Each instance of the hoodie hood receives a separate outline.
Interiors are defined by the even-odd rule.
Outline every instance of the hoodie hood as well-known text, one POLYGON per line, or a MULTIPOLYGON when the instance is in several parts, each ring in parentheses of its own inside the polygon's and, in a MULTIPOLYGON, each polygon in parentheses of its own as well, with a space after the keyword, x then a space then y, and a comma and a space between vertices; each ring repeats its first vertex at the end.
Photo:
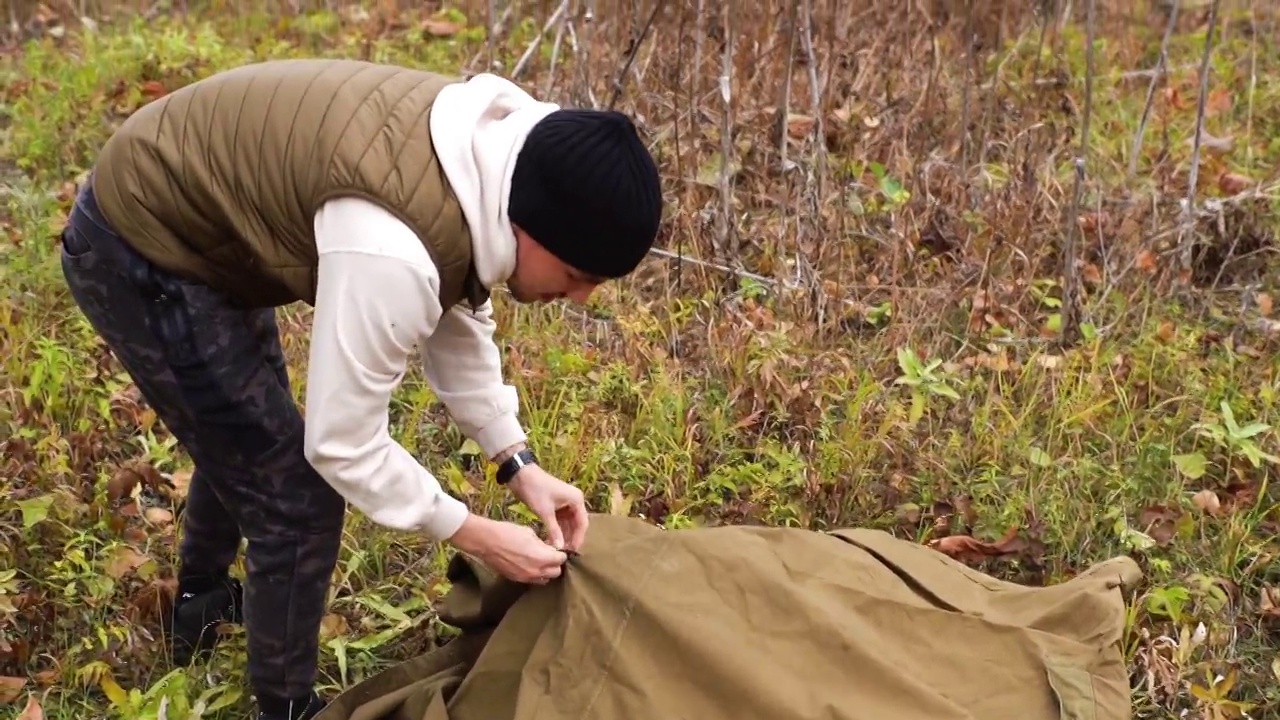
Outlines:
POLYGON ((438 94, 429 117, 429 127, 439 162, 458 199, 471 233, 475 266, 480 280, 488 289, 506 281, 514 271, 516 258, 516 239, 508 214, 508 204, 512 177, 517 157, 529 132, 541 119, 561 108, 556 104, 537 100, 509 80, 487 73, 446 87, 438 94))

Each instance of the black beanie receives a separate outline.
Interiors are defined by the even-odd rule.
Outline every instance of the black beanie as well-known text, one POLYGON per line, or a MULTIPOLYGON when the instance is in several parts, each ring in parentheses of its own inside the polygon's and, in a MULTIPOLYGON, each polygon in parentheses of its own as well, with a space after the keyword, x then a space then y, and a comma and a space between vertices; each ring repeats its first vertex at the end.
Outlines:
POLYGON ((562 108, 549 114, 531 129, 517 157, 510 188, 509 219, 563 262, 585 273, 605 278, 626 276, 639 265, 655 241, 662 213, 662 197, 657 167, 630 118, 620 112, 562 108))

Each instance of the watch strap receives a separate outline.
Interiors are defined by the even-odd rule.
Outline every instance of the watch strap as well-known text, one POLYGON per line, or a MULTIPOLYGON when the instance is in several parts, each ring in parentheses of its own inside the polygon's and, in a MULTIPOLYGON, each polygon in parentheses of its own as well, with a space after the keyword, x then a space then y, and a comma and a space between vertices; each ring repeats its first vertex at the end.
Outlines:
POLYGON ((500 485, 505 485, 510 482, 519 471, 526 466, 538 464, 536 456, 531 449, 526 448, 519 451, 501 463, 497 468, 496 482, 500 485))

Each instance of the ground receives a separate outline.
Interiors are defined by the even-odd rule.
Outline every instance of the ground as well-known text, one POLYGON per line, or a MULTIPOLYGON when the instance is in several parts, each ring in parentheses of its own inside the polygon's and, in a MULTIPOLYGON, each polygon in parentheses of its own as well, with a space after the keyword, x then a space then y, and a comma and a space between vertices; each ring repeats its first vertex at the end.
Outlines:
MULTIPOLYGON (((660 250, 632 279, 603 288, 589 307, 523 308, 497 296, 506 368, 523 395, 523 418, 548 468, 586 490, 595 511, 640 515, 672 528, 719 523, 881 527, 1020 583, 1054 583, 1105 557, 1128 552, 1144 567, 1123 642, 1137 718, 1273 716, 1280 701, 1280 491, 1275 490, 1278 322, 1273 312, 1280 112, 1278 18, 1260 2, 1183 3, 1167 45, 1169 74, 1155 74, 1172 3, 1146 3, 1078 2, 1045 20, 1014 3, 979 2, 968 12, 943 3, 813 3, 796 4, 767 0, 726 12, 710 1, 631 8, 543 30, 559 3, 514 10, 488 43, 484 2, 399 10, 395 3, 302 14, 279 6, 196 7, 66 18, 42 5, 14 26, 21 36, 0 58, 4 243, 0 244, 0 533, 0 703, 23 718, 137 717, 167 702, 169 717, 238 717, 249 702, 243 683, 243 638, 233 633, 208 668, 172 669, 155 650, 156 617, 172 591, 174 529, 190 464, 68 299, 57 262, 57 232, 98 145, 138 105, 216 70, 263 58, 321 54, 401 62, 450 72, 490 66, 558 102, 616 104, 637 117, 660 156, 669 206, 660 250), (1190 221, 1179 224, 1192 176, 1197 187, 1190 221), (728 74, 732 112, 727 117, 719 76, 728 74)), ((322 689, 333 692, 430 645, 445 631, 432 614, 446 551, 376 526, 352 512, 324 629, 322 689)), ((396 394, 394 434, 473 507, 499 517, 529 516, 503 496, 417 373, 396 394)), ((307 310, 291 306, 280 311, 298 399, 304 396, 307 310)))

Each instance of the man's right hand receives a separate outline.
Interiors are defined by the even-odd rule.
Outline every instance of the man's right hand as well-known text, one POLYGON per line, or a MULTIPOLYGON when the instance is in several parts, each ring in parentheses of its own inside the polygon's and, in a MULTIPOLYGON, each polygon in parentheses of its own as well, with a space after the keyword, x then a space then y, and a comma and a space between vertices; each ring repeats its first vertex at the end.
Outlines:
POLYGON ((478 558, 501 575, 513 581, 534 584, 543 584, 561 575, 562 567, 567 560, 567 555, 544 542, 532 528, 509 522, 491 520, 471 513, 449 541, 461 550, 478 558))

